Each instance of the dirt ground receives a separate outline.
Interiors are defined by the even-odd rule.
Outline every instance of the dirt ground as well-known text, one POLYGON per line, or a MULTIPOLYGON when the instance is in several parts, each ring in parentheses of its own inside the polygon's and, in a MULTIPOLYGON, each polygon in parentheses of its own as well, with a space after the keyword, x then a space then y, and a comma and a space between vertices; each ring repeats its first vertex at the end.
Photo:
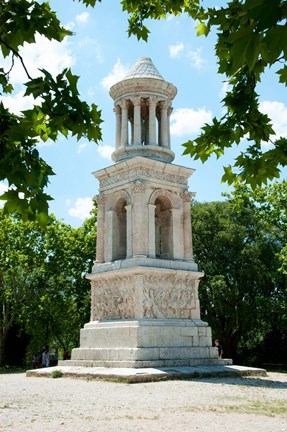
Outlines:
POLYGON ((269 373, 267 377, 223 378, 213 378, 130 384, 67 378, 43 378, 27 377, 24 373, 0 375, 0 431, 11 432, 95 432, 164 431, 183 432, 187 431, 204 432, 287 432, 287 374, 269 373))

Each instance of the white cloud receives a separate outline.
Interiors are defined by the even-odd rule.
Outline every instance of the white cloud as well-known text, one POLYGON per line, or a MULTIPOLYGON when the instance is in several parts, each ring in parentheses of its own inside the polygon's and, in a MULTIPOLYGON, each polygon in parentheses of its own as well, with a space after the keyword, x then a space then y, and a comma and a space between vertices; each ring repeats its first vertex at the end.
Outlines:
POLYGON ((115 149, 112 146, 108 145, 99 145, 97 149, 97 150, 99 153, 103 158, 111 160, 111 155, 115 149))
MULTIPOLYGON (((36 43, 32 44, 25 44, 20 50, 20 54, 24 60, 25 65, 30 75, 35 78, 41 74, 38 69, 43 68, 49 71, 54 76, 58 74, 64 67, 71 67, 74 61, 69 46, 67 38, 60 42, 54 41, 50 41, 46 38, 40 35, 36 35, 36 43)), ((28 78, 19 60, 15 59, 15 64, 10 73, 10 77, 11 81, 14 85, 26 82, 28 78)), ((11 58, 7 58, 1 65, 5 70, 11 67, 11 58)))
POLYGON ((103 63, 104 59, 102 54, 101 47, 97 40, 94 39, 89 37, 85 37, 79 41, 78 46, 81 48, 88 47, 91 56, 100 63, 103 63))
POLYGON ((4 106, 8 109, 15 114, 19 114, 23 111, 32 108, 35 101, 31 95, 27 96, 24 97, 24 91, 20 91, 14 95, 1 96, 1 102, 2 100, 4 106))
POLYGON ((68 23, 64 25, 65 29, 72 30, 74 27, 75 29, 75 23, 71 21, 72 22, 68 22, 68 23))
POLYGON ((177 136, 183 136, 199 132, 200 128, 206 123, 210 122, 212 118, 212 112, 208 111, 204 108, 199 108, 198 110, 194 110, 190 108, 178 108, 171 116, 171 125, 170 130, 172 135, 177 136))
POLYGON ((101 84, 101 85, 104 89, 109 90, 111 86, 118 82, 122 80, 127 73, 129 68, 126 66, 122 65, 120 59, 118 59, 112 70, 112 72, 102 79, 101 84))
POLYGON ((260 110, 271 118, 273 124, 273 128, 277 137, 287 137, 287 107, 284 103, 276 101, 264 101, 260 103, 260 110))
POLYGON ((176 58, 180 57, 180 56, 184 49, 184 44, 182 43, 178 43, 174 45, 169 45, 169 53, 171 58, 176 58))
MULTIPOLYGON (((91 198, 87 197, 83 198, 77 198, 74 204, 74 207, 69 208, 68 212, 70 216, 72 216, 81 219, 85 219, 89 217, 90 217, 90 211, 92 210, 93 206, 93 202, 91 198)), ((66 203, 70 203, 70 200, 67 200, 66 203)))
POLYGON ((173 21, 171 20, 175 19, 175 15, 174 15, 170 13, 169 12, 166 16, 166 21, 173 21))
POLYGON ((84 143, 80 143, 78 146, 77 153, 79 154, 85 150, 89 145, 90 144, 86 142, 84 143))
POLYGON ((187 55, 188 57, 191 61, 191 66, 195 69, 200 69, 202 65, 205 61, 202 57, 201 54, 201 48, 197 48, 195 51, 191 50, 188 51, 187 55))
POLYGON ((220 100, 224 99, 228 91, 230 91, 232 87, 228 81, 224 81, 221 88, 219 93, 219 97, 222 99, 220 100))
POLYGON ((85 23, 88 21, 90 14, 88 12, 84 12, 81 14, 76 16, 76 21, 80 23, 85 23))

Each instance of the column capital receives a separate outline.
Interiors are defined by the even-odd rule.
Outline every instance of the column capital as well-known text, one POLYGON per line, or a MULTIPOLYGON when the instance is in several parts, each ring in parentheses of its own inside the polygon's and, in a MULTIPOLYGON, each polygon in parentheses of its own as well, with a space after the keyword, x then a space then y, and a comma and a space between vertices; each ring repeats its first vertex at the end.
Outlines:
POLYGON ((195 192, 183 191, 185 192, 180 193, 180 195, 184 202, 190 202, 195 195, 196 195, 195 192))
POLYGON ((94 196, 94 200, 96 201, 98 205, 103 205, 105 202, 105 196, 101 194, 96 195, 94 196))
POLYGON ((135 105, 133 106, 140 106, 141 104, 141 97, 134 97, 129 100, 135 105))
POLYGON ((118 103, 117 105, 115 105, 113 110, 115 113, 116 114, 120 114, 121 112, 121 107, 118 103))
POLYGON ((163 110, 164 109, 168 110, 169 107, 171 107, 171 102, 168 100, 163 100, 165 101, 160 101, 160 106, 163 110))
POLYGON ((129 100, 124 99, 120 101, 118 105, 122 108, 120 109, 127 109, 129 104, 129 100))
POLYGON ((151 96, 150 98, 149 96, 149 105, 152 106, 156 106, 157 103, 159 99, 157 99, 159 98, 155 96, 151 96))
POLYGON ((132 190, 137 193, 145 191, 146 187, 146 184, 143 182, 139 180, 138 180, 132 183, 132 190))

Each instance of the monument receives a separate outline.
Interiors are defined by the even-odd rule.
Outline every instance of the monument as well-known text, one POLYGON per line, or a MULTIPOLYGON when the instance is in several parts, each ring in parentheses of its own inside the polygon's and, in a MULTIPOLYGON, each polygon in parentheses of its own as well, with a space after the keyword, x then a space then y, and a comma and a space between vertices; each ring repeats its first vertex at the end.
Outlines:
POLYGON ((149 58, 141 57, 122 80, 111 87, 110 94, 113 99, 116 122, 115 150, 111 156, 115 164, 94 173, 99 182, 97 232, 96 260, 91 273, 87 277, 91 283, 91 320, 81 329, 80 347, 72 350, 71 360, 65 361, 65 365, 80 366, 126 367, 136 368, 227 364, 224 360, 218 359, 216 347, 212 347, 211 327, 201 320, 198 287, 202 275, 193 259, 190 203, 194 194, 188 191, 188 180, 195 170, 172 164, 174 156, 171 146, 169 118, 172 111, 172 102, 177 92, 176 87, 164 79, 149 58))

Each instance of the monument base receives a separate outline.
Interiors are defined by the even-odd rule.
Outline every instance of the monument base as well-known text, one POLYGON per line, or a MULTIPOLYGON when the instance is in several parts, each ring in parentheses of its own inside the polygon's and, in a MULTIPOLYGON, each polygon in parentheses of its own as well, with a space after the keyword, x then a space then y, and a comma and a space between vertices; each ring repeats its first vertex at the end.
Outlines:
POLYGON ((60 365, 98 367, 125 367, 138 368, 182 366, 204 366, 232 364, 231 360, 217 359, 217 349, 211 346, 211 330, 207 323, 200 320, 189 320, 171 319, 159 320, 142 320, 100 321, 89 322, 81 331, 80 340, 80 347, 72 350, 71 360, 59 362, 60 365))

